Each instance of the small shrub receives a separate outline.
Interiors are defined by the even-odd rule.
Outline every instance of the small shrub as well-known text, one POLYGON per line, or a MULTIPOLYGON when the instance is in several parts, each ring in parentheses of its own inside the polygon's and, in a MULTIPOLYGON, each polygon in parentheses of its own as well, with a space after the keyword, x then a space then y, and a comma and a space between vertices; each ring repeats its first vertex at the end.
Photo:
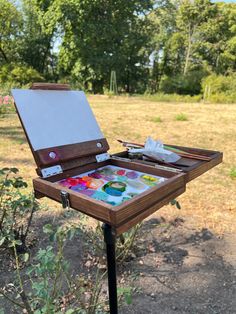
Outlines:
POLYGON ((204 95, 204 101, 215 103, 236 103, 236 74, 234 74, 227 76, 212 74, 202 80, 202 88, 204 95))
POLYGON ((232 179, 236 179, 236 167, 233 167, 230 171, 230 176, 232 179))
POLYGON ((38 205, 32 195, 23 194, 21 190, 27 187, 27 183, 20 177, 16 176, 19 170, 16 168, 4 168, 0 170, 0 196, 1 194, 0 203, 0 246, 8 247, 12 241, 19 241, 17 248, 18 252, 22 252, 26 251, 26 239, 28 234, 32 219, 34 211, 37 209, 38 205))
POLYGON ((212 94, 206 98, 205 97, 205 102, 211 103, 224 104, 235 104, 236 102, 236 93, 229 94, 223 93, 215 93, 217 94, 212 94))
POLYGON ((13 98, 11 96, 7 95, 1 95, 0 93, 0 115, 12 112, 14 112, 13 98))
POLYGON ((161 123, 162 121, 161 117, 157 116, 158 117, 154 117, 150 120, 153 122, 157 123, 161 123))
MULTIPOLYGON (((44 249, 40 249, 37 253, 28 270, 24 276, 24 281, 20 270, 19 257, 16 250, 16 242, 12 241, 16 263, 16 271, 18 283, 10 286, 14 288, 9 291, 6 287, 0 288, 0 296, 4 297, 11 302, 17 307, 26 309, 28 313, 40 314, 57 313, 61 313, 70 314, 74 313, 89 314, 95 314, 104 313, 107 300, 105 296, 101 297, 101 290, 104 277, 107 272, 99 268, 96 260, 91 261, 91 265, 97 268, 96 276, 91 276, 91 272, 87 275, 83 274, 79 275, 70 275, 69 268, 69 263, 64 256, 64 249, 68 241, 72 239, 75 234, 80 234, 81 229, 73 226, 61 226, 56 228, 49 224, 46 224, 43 229, 52 243, 44 249), (25 289, 24 282, 28 282, 27 289, 25 289), (15 294, 19 295, 15 301, 15 294)), ((119 302, 123 299, 128 304, 132 303, 131 291, 131 287, 123 287, 118 290, 119 302)), ((87 241, 91 248, 91 242, 88 237, 87 241)))
POLYGON ((20 257, 17 252, 16 247, 16 242, 12 240, 12 246, 14 249, 16 264, 17 285, 13 285, 14 290, 9 292, 6 288, 0 288, 0 294, 19 308, 25 308, 28 313, 42 314, 53 313, 75 313, 94 314, 98 304, 98 297, 100 293, 100 277, 97 277, 96 288, 92 286, 92 278, 88 278, 81 276, 79 278, 71 277, 69 273, 69 264, 64 257, 64 248, 68 240, 71 240, 73 236, 76 232, 76 228, 64 227, 53 228, 50 224, 44 226, 44 231, 48 236, 52 243, 44 249, 39 249, 35 257, 27 271, 23 281, 22 275, 20 271, 20 257), (27 275, 29 284, 26 291, 24 284, 27 275), (19 301, 15 302, 15 294, 18 294, 19 301), (86 293, 90 296, 90 300, 86 299, 86 293), (71 308, 71 301, 73 301, 73 311, 71 308))
POLYGON ((44 78, 34 69, 33 68, 26 65, 19 64, 15 64, 11 63, 12 64, 7 64, 2 66, 0 69, 0 84, 4 86, 8 86, 5 88, 9 90, 12 87, 17 87, 26 86, 34 82, 39 82, 44 80, 44 78))
POLYGON ((146 94, 143 98, 146 100, 157 102, 167 102, 186 103, 197 103, 201 101, 202 99, 202 95, 196 95, 192 96, 188 95, 179 95, 175 93, 174 94, 170 94, 158 93, 156 94, 151 95, 146 94))
POLYGON ((180 74, 179 74, 175 76, 164 76, 161 81, 160 84, 160 90, 165 93, 170 93, 168 94, 176 93, 182 95, 196 95, 200 94, 201 90, 201 82, 203 77, 206 76, 206 72, 202 70, 198 70, 196 71, 189 71, 186 75, 180 74))
POLYGON ((210 93, 214 94, 218 93, 235 92, 236 86, 236 74, 233 74, 228 76, 213 74, 208 76, 202 80, 202 87, 204 91, 207 87, 210 89, 210 93))
POLYGON ((178 121, 187 121, 188 119, 186 115, 183 113, 179 113, 181 114, 177 114, 175 117, 175 120, 178 121))

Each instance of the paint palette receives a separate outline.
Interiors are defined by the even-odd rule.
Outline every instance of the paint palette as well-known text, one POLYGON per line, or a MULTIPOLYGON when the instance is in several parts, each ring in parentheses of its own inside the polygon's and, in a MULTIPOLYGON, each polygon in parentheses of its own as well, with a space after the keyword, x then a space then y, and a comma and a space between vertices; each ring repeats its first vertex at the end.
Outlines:
POLYGON ((113 206, 117 206, 131 199, 145 191, 153 187, 166 180, 164 177, 155 176, 141 172, 110 165, 99 168, 95 170, 83 173, 78 176, 70 177, 57 182, 62 186, 97 200, 102 201, 113 206))

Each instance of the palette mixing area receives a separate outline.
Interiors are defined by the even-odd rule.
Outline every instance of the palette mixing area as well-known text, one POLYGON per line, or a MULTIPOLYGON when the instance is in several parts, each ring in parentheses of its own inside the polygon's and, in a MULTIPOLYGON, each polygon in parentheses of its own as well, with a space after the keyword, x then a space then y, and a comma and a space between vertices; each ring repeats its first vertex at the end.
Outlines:
POLYGON ((94 199, 102 201, 113 206, 121 205, 124 202, 129 200, 147 190, 165 181, 165 177, 154 176, 141 172, 115 166, 105 166, 95 170, 83 173, 77 176, 67 178, 59 181, 58 183, 62 186, 70 189, 94 199))

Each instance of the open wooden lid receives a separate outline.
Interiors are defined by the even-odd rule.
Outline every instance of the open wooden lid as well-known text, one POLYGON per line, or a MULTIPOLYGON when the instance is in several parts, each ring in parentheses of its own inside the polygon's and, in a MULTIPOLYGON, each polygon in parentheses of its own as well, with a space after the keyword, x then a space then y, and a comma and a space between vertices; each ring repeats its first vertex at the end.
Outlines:
POLYGON ((98 155, 107 152, 109 146, 101 131, 83 91, 70 91, 68 85, 60 84, 34 84, 31 90, 13 89, 12 91, 17 111, 28 140, 38 168, 40 169, 54 165, 60 165, 65 162, 87 156, 98 155))

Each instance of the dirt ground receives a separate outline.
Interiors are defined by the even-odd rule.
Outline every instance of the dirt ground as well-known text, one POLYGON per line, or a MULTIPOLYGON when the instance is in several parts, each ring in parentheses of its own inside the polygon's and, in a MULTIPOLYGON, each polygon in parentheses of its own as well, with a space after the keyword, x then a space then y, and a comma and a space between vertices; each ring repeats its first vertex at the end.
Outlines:
POLYGON ((124 307, 121 312, 123 314, 130 313, 141 314, 145 313, 162 314, 182 313, 201 314, 231 314, 236 313, 236 239, 235 235, 226 235, 220 238, 215 235, 208 229, 202 229, 200 232, 188 227, 188 222, 178 219, 168 223, 170 227, 160 227, 163 223, 160 218, 152 218, 144 224, 142 232, 149 236, 144 239, 143 244, 146 249, 138 254, 136 259, 129 263, 130 272, 137 275, 136 284, 140 289, 140 293, 135 296, 131 307, 124 307))
MULTIPOLYGON (((139 314, 149 313, 158 314, 186 313, 197 314, 231 314, 236 313, 236 237, 232 234, 226 234, 220 237, 214 234, 208 229, 197 230, 190 227, 187 219, 182 218, 180 209, 179 216, 172 220, 167 220, 158 213, 152 216, 144 222, 138 234, 132 253, 122 265, 118 264, 118 286, 130 287, 134 288, 132 305, 121 305, 119 313, 124 314, 134 313, 139 314)), ((60 224, 64 222, 65 218, 61 209, 51 212, 37 213, 34 219, 32 233, 34 238, 37 239, 31 249, 32 257, 39 248, 44 248, 50 243, 46 235, 42 233, 42 228, 45 223, 60 224)), ((84 271, 86 259, 87 250, 81 237, 77 237, 67 244, 65 251, 65 257, 70 263, 72 273, 78 274, 84 271)), ((13 277, 12 259, 9 255, 0 254, 0 286, 12 281, 13 277)), ((17 314, 22 312, 16 309, 4 299, 0 299, 0 307, 5 308, 5 314, 17 314)), ((107 284, 105 279, 103 293, 107 293, 107 284)))

